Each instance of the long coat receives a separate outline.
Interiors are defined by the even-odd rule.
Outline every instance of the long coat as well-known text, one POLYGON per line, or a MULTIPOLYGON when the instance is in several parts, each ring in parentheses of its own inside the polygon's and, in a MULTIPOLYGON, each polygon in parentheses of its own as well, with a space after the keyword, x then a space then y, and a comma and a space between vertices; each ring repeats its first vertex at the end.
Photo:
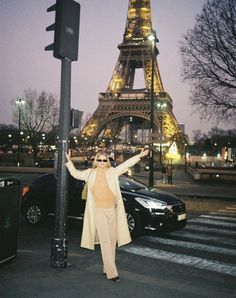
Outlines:
MULTIPOLYGON (((118 178, 119 176, 128 171, 129 167, 131 167, 135 164, 141 159, 139 154, 132 157, 116 167, 115 168, 111 167, 106 170, 106 177, 108 185, 115 196, 116 200, 116 213, 117 233, 116 237, 118 246, 121 246, 131 242, 131 239, 128 227, 126 214, 120 189, 118 178)), ((94 220, 95 202, 92 191, 95 180, 96 174, 96 169, 77 170, 73 165, 72 161, 68 161, 66 165, 70 173, 73 177, 77 179, 86 181, 88 184, 88 191, 86 204, 85 208, 83 228, 82 235, 81 243, 81 247, 89 249, 94 250, 94 245, 98 243, 96 233, 95 222, 94 220)))

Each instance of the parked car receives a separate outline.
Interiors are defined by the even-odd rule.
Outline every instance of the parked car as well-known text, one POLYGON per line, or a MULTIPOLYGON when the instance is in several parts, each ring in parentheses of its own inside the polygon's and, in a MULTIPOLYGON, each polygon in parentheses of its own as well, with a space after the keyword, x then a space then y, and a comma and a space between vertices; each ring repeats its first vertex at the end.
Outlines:
MULTIPOLYGON (((146 230, 158 230, 167 231, 179 229, 186 225, 186 216, 185 203, 175 196, 169 193, 164 192, 157 189, 150 189, 144 184, 127 176, 120 176, 119 181, 122 195, 127 215, 128 225, 133 238, 141 234, 146 230)), ((47 174, 37 178, 29 185, 24 187, 21 202, 21 211, 27 222, 32 225, 36 225, 41 223, 46 220, 47 216, 54 213, 55 208, 56 190, 56 177, 52 174, 47 174)), ((81 198, 81 193, 83 188, 84 182, 69 176, 68 209, 68 217, 70 217, 82 220, 86 203, 81 198)))

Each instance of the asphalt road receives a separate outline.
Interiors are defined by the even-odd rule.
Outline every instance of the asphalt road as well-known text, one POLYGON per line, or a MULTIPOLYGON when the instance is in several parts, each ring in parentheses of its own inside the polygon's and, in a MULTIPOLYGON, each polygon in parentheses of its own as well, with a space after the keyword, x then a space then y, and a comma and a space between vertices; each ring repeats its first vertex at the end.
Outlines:
MULTIPOLYGON (((148 233, 134 240, 131 244, 117 249, 117 267, 122 281, 116 285, 105 279, 102 275, 102 268, 99 247, 92 251, 80 248, 80 242, 82 227, 82 223, 77 221, 69 221, 68 228, 68 245, 69 265, 65 270, 50 269, 50 249, 54 226, 53 218, 49 218, 47 224, 37 227, 28 226, 21 218, 19 233, 18 246, 18 255, 16 260, 4 265, 0 269, 0 297, 9 298, 55 297, 59 298, 76 297, 82 298, 105 297, 109 298, 124 297, 148 298, 159 297, 167 298, 188 297, 194 298, 200 297, 229 298, 236 297, 236 203, 232 202, 214 200, 208 210, 204 207, 205 212, 192 213, 185 228, 168 234, 148 233)), ((195 200, 188 198, 188 205, 195 200)))
MULTIPOLYGON (((18 255, 16 260, 4 265, 0 269, 0 297, 9 298, 55 297, 60 298, 76 297, 83 298, 104 297, 111 298, 122 297, 148 298, 161 297, 165 298, 190 297, 231 298, 236 296, 236 204, 235 200, 197 198, 184 196, 183 199, 187 205, 188 217, 188 225, 183 229, 167 234, 148 233, 136 239, 132 243, 117 250, 117 265, 121 281, 118 285, 114 284, 104 278, 101 273, 102 269, 99 246, 94 252, 80 248, 80 242, 82 227, 82 223, 75 221, 70 221, 68 225, 68 246, 69 266, 63 270, 50 269, 50 251, 54 225, 53 218, 49 219, 46 225, 37 227, 30 227, 21 218, 18 241, 18 255)), ((25 177, 21 176, 22 181, 31 180, 30 176, 25 177)))

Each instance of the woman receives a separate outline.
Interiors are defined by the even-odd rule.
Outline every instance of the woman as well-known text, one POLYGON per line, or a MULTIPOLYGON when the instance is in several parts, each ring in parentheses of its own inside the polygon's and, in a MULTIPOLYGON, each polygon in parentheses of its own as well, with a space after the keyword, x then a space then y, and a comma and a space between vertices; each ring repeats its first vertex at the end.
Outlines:
POLYGON ((70 173, 74 178, 86 181, 88 184, 88 192, 84 216, 84 220, 81 243, 81 247, 94 250, 94 245, 100 243, 103 265, 104 274, 109 279, 115 282, 119 282, 120 281, 116 267, 115 260, 116 241, 119 246, 129 243, 131 239, 129 231, 123 202, 120 190, 118 178, 119 176, 128 171, 128 168, 139 162, 142 157, 148 155, 148 150, 142 150, 141 153, 136 155, 114 168, 111 166, 108 154, 104 151, 97 154, 95 157, 92 168, 82 171, 76 170, 71 160, 71 151, 66 156, 68 161, 66 165, 70 173))

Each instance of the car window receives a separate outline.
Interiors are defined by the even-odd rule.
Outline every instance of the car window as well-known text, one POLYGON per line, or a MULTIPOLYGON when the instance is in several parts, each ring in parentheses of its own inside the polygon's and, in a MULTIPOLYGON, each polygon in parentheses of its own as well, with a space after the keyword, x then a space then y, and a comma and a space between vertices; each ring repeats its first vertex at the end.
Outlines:
POLYGON ((130 190, 128 191, 133 190, 135 190, 133 191, 140 189, 146 189, 147 187, 146 185, 142 183, 132 179, 123 177, 124 176, 120 176, 119 179, 119 183, 121 188, 123 189, 130 190))

